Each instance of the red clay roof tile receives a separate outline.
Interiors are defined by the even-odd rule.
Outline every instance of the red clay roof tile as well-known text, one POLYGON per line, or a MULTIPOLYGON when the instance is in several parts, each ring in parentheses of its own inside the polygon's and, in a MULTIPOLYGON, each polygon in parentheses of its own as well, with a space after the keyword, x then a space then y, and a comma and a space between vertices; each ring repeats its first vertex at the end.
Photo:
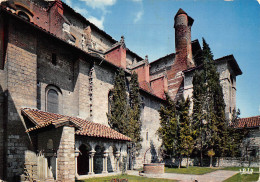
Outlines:
POLYGON ((51 125, 58 127, 62 126, 65 123, 69 122, 75 127, 80 129, 76 130, 75 134, 80 135, 95 137, 99 137, 111 139, 122 140, 130 141, 131 139, 128 137, 114 130, 107 126, 89 121, 79 118, 75 117, 71 117, 59 114, 47 112, 35 109, 28 108, 24 108, 23 110, 22 108, 22 114, 27 117, 32 122, 37 126, 30 128, 25 131, 28 132, 51 125))
POLYGON ((260 127, 260 115, 251 117, 243 118, 239 118, 237 122, 234 125, 235 128, 249 128, 260 127))

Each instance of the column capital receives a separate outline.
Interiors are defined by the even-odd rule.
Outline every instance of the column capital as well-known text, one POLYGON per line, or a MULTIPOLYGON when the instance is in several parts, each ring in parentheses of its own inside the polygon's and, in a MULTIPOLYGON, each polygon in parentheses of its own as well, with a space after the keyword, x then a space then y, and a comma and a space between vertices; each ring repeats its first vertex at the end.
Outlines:
POLYGON ((96 152, 93 148, 90 152, 89 150, 89 155, 90 157, 94 157, 94 156, 96 152))
POLYGON ((120 151, 116 151, 115 155, 117 158, 120 157, 121 153, 120 151))

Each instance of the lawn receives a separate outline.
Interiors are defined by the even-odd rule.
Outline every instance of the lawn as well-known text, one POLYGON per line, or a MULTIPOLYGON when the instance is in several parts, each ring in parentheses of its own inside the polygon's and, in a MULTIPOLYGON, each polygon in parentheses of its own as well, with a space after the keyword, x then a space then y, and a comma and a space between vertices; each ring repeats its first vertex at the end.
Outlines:
POLYGON ((171 168, 165 167, 165 172, 168 173, 172 173, 187 174, 193 174, 200 175, 212 172, 220 169, 218 168, 214 168, 204 167, 190 166, 189 168, 181 167, 180 169, 178 168, 171 168))
POLYGON ((248 174, 241 174, 239 173, 225 180, 224 182, 254 182, 258 181, 259 177, 259 174, 258 173, 248 174))
POLYGON ((115 176, 110 176, 106 177, 92 178, 84 180, 80 180, 76 182, 140 182, 138 181, 143 182, 176 182, 176 180, 165 179, 151 178, 137 176, 127 175, 119 175, 115 176), (121 180, 123 179, 127 179, 129 181, 123 180, 121 180), (121 179, 119 181, 118 179, 121 179), (118 180, 114 180, 116 179, 117 179, 118 180))
MULTIPOLYGON (((241 174, 239 173, 231 177, 224 181, 225 182, 251 182, 258 181, 259 177, 259 173, 256 172, 259 172, 259 168, 255 167, 249 167, 249 169, 253 169, 254 171, 254 173, 252 174, 241 174)), ((243 168, 246 168, 247 171, 247 167, 226 167, 222 169, 225 170, 239 171, 240 169, 243 170, 243 168)))
POLYGON ((224 167, 223 169, 222 167, 222 170, 226 170, 237 171, 239 172, 240 168, 242 171, 243 169, 244 168, 247 170, 247 168, 252 169, 253 169, 254 172, 258 172, 259 170, 259 168, 257 167, 224 167))

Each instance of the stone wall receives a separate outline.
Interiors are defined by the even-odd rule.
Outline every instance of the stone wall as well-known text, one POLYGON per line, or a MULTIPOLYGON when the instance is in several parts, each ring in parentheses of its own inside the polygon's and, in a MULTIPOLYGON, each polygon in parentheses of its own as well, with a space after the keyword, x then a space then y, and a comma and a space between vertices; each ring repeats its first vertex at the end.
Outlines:
POLYGON ((63 128, 61 137, 58 151, 57 152, 57 170, 58 175, 57 177, 57 181, 68 182, 74 182, 75 180, 75 128, 73 127, 64 126, 63 128))
MULTIPOLYGON (((230 119, 231 118, 233 109, 235 109, 236 105, 236 77, 233 72, 231 68, 228 64, 227 62, 223 62, 216 64, 217 72, 219 73, 220 77, 220 83, 222 87, 224 97, 224 101, 226 106, 225 108, 226 118, 230 119)), ((184 93, 183 93, 185 98, 189 97, 191 100, 192 101, 193 90, 193 86, 192 83, 194 71, 190 71, 185 73, 184 82, 184 93)), ((193 107, 193 103, 191 103, 191 109, 190 107, 191 111, 193 107)))
POLYGON ((108 125, 108 119, 106 113, 108 113, 108 95, 110 90, 113 89, 115 71, 111 70, 111 68, 101 65, 95 64, 93 70, 93 84, 92 89, 93 87, 92 94, 92 121, 98 123, 105 124, 103 125, 108 125))
POLYGON ((5 134, 4 136, 5 128, 4 110, 5 104, 5 89, 6 89, 4 85, 5 85, 5 73, 4 71, 0 69, 0 103, 0 180, 3 179, 5 165, 4 167, 4 155, 5 147, 4 149, 5 139, 5 134))
POLYGON ((36 108, 36 67, 37 63, 36 48, 35 34, 23 24, 17 22, 10 18, 9 37, 9 42, 7 48, 6 62, 5 69, 7 73, 8 104, 6 111, 8 113, 7 118, 6 137, 5 146, 6 144, 7 162, 7 176, 9 180, 11 177, 18 176, 23 172, 24 158, 24 153, 27 148, 30 147, 30 138, 26 135, 25 130, 25 124, 21 116, 20 108, 25 107, 29 107, 36 108))
POLYGON ((141 132, 141 136, 143 139, 142 144, 142 148, 139 155, 136 160, 136 164, 133 167, 138 168, 142 167, 143 162, 145 157, 145 163, 147 163, 154 162, 158 160, 159 150, 161 143, 161 141, 156 133, 160 125, 159 119, 159 115, 158 111, 160 108, 161 100, 145 93, 141 93, 141 96, 144 103, 141 114, 142 127, 141 132))
MULTIPOLYGON (((216 167, 255 167, 259 167, 258 161, 256 160, 247 160, 240 158, 234 158, 228 157, 217 159, 219 158, 213 157, 212 165, 216 167)), ((168 159, 164 161, 166 166, 178 166, 179 162, 178 159, 171 159, 173 160, 168 159)), ((199 166, 200 164, 200 159, 198 158, 190 158, 189 161, 189 166, 199 166)), ((204 167, 208 167, 210 164, 210 159, 208 158, 204 158, 203 161, 203 165, 204 167)), ((187 166, 187 158, 183 158, 182 161, 181 166, 187 166)))

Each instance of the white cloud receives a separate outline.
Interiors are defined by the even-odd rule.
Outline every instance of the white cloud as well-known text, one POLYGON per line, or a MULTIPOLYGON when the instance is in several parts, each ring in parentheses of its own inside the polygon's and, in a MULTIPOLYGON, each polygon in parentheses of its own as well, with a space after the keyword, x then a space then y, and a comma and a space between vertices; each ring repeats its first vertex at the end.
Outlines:
POLYGON ((88 15, 88 11, 86 9, 77 7, 74 7, 74 10, 84 16, 87 16, 88 15))
POLYGON ((65 3, 69 5, 70 7, 72 5, 71 0, 65 0, 65 3))
POLYGON ((258 0, 257 1, 260 5, 260 0, 258 0))
POLYGON ((103 30, 104 28, 104 24, 103 26, 104 20, 104 16, 100 18, 102 19, 97 19, 96 17, 91 16, 87 18, 87 19, 98 27, 103 30))
POLYGON ((135 15, 134 23, 136 23, 142 18, 144 11, 143 10, 139 10, 141 11, 137 12, 136 17, 135 15))
POLYGON ((89 6, 93 8, 93 9, 98 8, 104 10, 105 10, 105 7, 109 6, 113 6, 116 2, 118 0, 79 0, 85 2, 87 6, 89 6))

